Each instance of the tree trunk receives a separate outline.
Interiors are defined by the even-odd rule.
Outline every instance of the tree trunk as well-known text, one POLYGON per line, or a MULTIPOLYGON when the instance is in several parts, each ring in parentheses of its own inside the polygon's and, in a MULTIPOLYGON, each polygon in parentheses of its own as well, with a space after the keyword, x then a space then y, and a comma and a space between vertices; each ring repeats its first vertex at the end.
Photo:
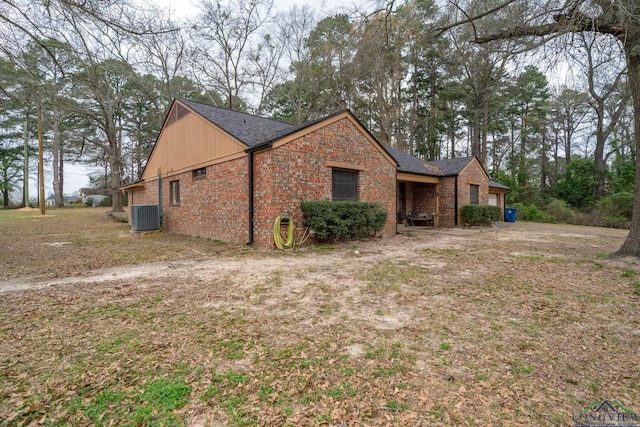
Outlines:
POLYGON ((596 110, 597 117, 596 134, 596 146, 594 152, 596 179, 595 201, 600 199, 604 196, 605 172, 606 165, 605 163, 604 154, 607 136, 604 129, 604 120, 603 116, 605 108, 604 106, 604 102, 599 101, 596 110))
POLYGON ((9 178, 8 177, 7 169, 6 167, 2 169, 3 178, 3 182, 6 184, 2 186, 3 207, 8 209, 9 205, 9 199, 8 182, 9 178))
POLYGON ((64 158, 64 149, 62 143, 59 149, 59 167, 58 171, 59 177, 59 183, 60 193, 62 194, 63 202, 64 202, 64 165, 65 165, 64 158))
POLYGON ((542 144, 540 148, 540 154, 539 158, 540 166, 540 189, 542 193, 546 193, 549 187, 549 173, 548 169, 549 165, 549 160, 547 156, 547 149, 549 148, 547 144, 546 131, 542 134, 542 144))
POLYGON ((112 198, 112 207, 111 212, 123 212, 123 205, 121 189, 122 184, 121 173, 121 151, 117 131, 111 127, 115 127, 115 121, 107 120, 108 125, 106 134, 108 139, 109 149, 110 153, 109 154, 110 180, 110 187, 112 198))
POLYGON ((449 121, 450 148, 451 150, 450 154, 450 158, 452 159, 456 157, 455 150, 456 137, 455 120, 455 113, 453 113, 454 109, 452 105, 451 111, 452 111, 451 117, 449 121))
MULTIPOLYGON (((635 147, 636 157, 640 150, 640 45, 640 33, 636 33, 635 40, 628 42, 625 46, 625 52, 627 57, 628 75, 628 82, 632 95, 634 110, 634 127, 635 147)), ((612 255, 623 256, 628 255, 638 257, 640 256, 640 162, 638 158, 635 159, 635 183, 633 211, 630 231, 625 241, 620 249, 612 255)))
POLYGON ((58 123, 57 110, 52 111, 53 124, 52 122, 53 140, 53 145, 52 149, 53 159, 53 163, 52 167, 53 171, 53 185, 55 205, 58 209, 63 206, 63 198, 60 173, 60 160, 59 156, 60 150, 59 151, 60 144, 59 121, 58 123))
POLYGON ((23 132, 24 145, 23 156, 24 163, 23 170, 23 201, 24 207, 29 207, 29 157, 28 134, 28 116, 25 117, 23 132))
POLYGON ((479 159, 482 166, 486 168, 487 156, 487 131, 489 120, 489 102, 488 97, 489 95, 485 92, 483 102, 483 119, 482 134, 481 151, 479 159))
POLYGON ((474 121, 472 129, 472 155, 480 158, 481 136, 480 138, 481 131, 480 120, 481 114, 480 110, 480 106, 474 106, 473 115, 473 121, 474 121))
POLYGON ((570 117, 566 125, 567 127, 565 130, 565 171, 568 166, 571 160, 572 143, 573 125, 572 121, 570 117))

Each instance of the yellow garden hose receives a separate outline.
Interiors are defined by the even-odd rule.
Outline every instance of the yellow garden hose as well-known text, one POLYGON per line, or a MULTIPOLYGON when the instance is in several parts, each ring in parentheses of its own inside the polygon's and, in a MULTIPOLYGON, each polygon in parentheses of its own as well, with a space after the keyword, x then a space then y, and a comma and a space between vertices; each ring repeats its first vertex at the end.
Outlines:
POLYGON ((277 248, 283 250, 291 250, 295 247, 294 234, 295 227, 292 218, 285 216, 278 216, 274 222, 273 235, 274 233, 274 241, 277 248), (281 220, 288 220, 287 231, 287 237, 285 241, 282 235, 281 228, 281 220))

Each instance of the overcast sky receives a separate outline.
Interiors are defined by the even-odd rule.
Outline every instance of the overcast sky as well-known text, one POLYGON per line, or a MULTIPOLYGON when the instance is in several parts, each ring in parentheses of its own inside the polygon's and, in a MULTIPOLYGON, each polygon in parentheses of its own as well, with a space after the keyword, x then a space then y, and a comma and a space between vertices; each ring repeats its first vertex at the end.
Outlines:
MULTIPOLYGON (((355 4, 359 4, 361 1, 349 0, 275 0, 275 7, 279 10, 285 11, 294 5, 302 5, 307 4, 313 7, 319 13, 325 15, 345 7, 351 7, 355 4)), ((71 195, 80 191, 81 188, 90 186, 88 174, 95 170, 82 165, 76 165, 66 162, 64 176, 64 191, 65 195, 71 195)), ((147 0, 147 3, 158 5, 171 11, 172 16, 179 19, 185 17, 191 16, 197 13, 197 0, 147 0)), ((31 171, 30 175, 29 198, 34 199, 38 198, 37 185, 37 175, 35 171, 31 171)), ((45 197, 53 194, 52 181, 52 172, 45 170, 45 197)), ((45 168, 51 168, 50 164, 45 164, 45 168)))

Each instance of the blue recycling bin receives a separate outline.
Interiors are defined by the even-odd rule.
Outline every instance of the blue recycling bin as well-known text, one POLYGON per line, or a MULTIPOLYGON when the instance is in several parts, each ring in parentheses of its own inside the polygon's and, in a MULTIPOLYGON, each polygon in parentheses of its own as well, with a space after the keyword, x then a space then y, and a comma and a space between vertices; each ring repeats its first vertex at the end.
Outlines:
POLYGON ((505 221, 508 222, 516 222, 516 220, 518 209, 516 208, 505 208, 504 217, 505 215, 505 221))

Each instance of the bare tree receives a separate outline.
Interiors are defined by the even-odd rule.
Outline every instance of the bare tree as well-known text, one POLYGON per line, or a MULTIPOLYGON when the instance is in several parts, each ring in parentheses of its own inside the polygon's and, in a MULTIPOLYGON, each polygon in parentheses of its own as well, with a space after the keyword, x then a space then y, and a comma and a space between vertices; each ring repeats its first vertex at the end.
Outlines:
POLYGON ((109 167, 110 187, 113 197, 112 212, 122 211, 122 165, 121 94, 112 90, 124 86, 112 79, 114 64, 135 63, 134 53, 140 37, 154 33, 171 32, 171 28, 164 29, 155 27, 156 21, 144 19, 139 6, 130 4, 125 0, 116 0, 105 2, 94 0, 79 2, 71 0, 47 0, 33 2, 24 0, 17 0, 12 2, 4 2, 0 11, 0 21, 7 23, 2 28, 3 40, 15 40, 16 44, 2 43, 2 49, 8 57, 14 58, 18 55, 12 49, 19 51, 25 40, 31 40, 41 46, 58 68, 63 76, 70 75, 75 85, 83 86, 85 97, 80 102, 84 108, 75 109, 75 113, 81 115, 98 130, 106 142, 106 155, 109 167), (48 44, 42 40, 56 39, 70 47, 70 54, 77 69, 70 70, 60 62, 48 44))
POLYGON ((626 107, 629 97, 626 88, 626 69, 624 64, 620 65, 619 46, 608 43, 600 37, 590 33, 579 33, 579 41, 582 55, 576 58, 583 66, 585 72, 589 97, 588 104, 592 109, 595 116, 595 135, 596 143, 594 153, 596 172, 596 189, 595 200, 602 198, 605 192, 606 152, 607 145, 626 107))
POLYGON ((278 28, 278 36, 284 48, 284 60, 288 63, 289 75, 292 79, 291 81, 271 88, 269 97, 281 100, 281 103, 290 107, 290 120, 297 124, 301 124, 309 119, 309 108, 305 98, 305 94, 311 78, 306 71, 310 70, 311 56, 306 41, 317 22, 316 13, 309 5, 300 6, 294 5, 290 9, 276 17, 276 21, 278 28))
MULTIPOLYGON (((509 15, 509 20, 504 23, 504 30, 477 33, 476 42, 483 43, 499 40, 518 40, 530 46, 532 42, 543 43, 566 35, 565 40, 571 41, 571 34, 587 32, 616 41, 621 45, 625 54, 628 71, 628 79, 634 107, 634 114, 636 150, 640 145, 640 3, 635 0, 577 0, 562 2, 551 0, 539 2, 532 2, 521 0, 506 0, 498 5, 473 14, 467 14, 468 18, 441 29, 443 31, 464 23, 469 23, 474 25, 485 17, 498 14, 509 15)), ((640 257, 640 162, 636 157, 636 176, 635 197, 632 224, 628 237, 616 254, 640 257)))
MULTIPOLYGON (((553 97, 551 111, 553 116, 552 119, 557 125, 557 133, 562 134, 562 138, 557 138, 558 142, 562 142, 564 154, 565 168, 571 160, 574 141, 574 135, 586 121, 588 110, 588 98, 586 94, 577 90, 562 86, 559 90, 553 97)), ((556 146, 556 152, 555 156, 556 165, 559 163, 558 146, 556 146)))
POLYGON ((250 65, 251 45, 259 35, 259 32, 271 17, 273 0, 231 0, 227 2, 206 0, 200 0, 200 13, 192 27, 192 45, 191 66, 203 85, 212 89, 223 95, 225 106, 233 110, 242 110, 246 108, 243 98, 244 93, 253 83, 250 65))
POLYGON ((361 70, 358 74, 352 77, 361 84, 361 93, 366 96, 367 114, 371 118, 372 130, 383 144, 392 145, 406 150, 408 148, 404 135, 400 128, 404 113, 402 83, 407 73, 407 66, 402 60, 402 52, 406 41, 398 27, 397 19, 385 13, 381 12, 370 17, 369 21, 360 27, 360 33, 357 38, 356 53, 354 60, 355 65, 354 70, 361 70))
MULTIPOLYGON (((483 49, 473 42, 472 31, 478 29, 474 27, 461 27, 451 31, 448 37, 455 48, 453 55, 462 73, 460 96, 467 106, 471 141, 471 154, 476 156, 483 165, 487 164, 488 147, 487 147, 492 104, 499 93, 507 67, 512 57, 511 47, 502 47, 495 43, 491 44, 487 43, 483 49)), ((481 25, 491 28, 495 27, 495 21, 488 20, 481 25)), ((450 13, 452 17, 459 17, 459 11, 454 7, 450 13)))

